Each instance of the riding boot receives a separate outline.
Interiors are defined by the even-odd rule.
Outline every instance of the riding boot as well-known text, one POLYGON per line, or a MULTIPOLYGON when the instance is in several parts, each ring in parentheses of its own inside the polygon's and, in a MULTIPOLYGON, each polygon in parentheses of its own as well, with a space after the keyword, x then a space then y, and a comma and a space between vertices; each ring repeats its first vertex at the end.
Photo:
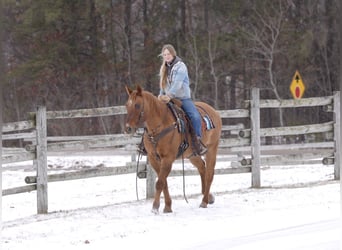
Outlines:
POLYGON ((206 154, 208 150, 206 146, 205 146, 201 140, 201 138, 199 137, 197 137, 197 153, 198 155, 202 155, 206 154))

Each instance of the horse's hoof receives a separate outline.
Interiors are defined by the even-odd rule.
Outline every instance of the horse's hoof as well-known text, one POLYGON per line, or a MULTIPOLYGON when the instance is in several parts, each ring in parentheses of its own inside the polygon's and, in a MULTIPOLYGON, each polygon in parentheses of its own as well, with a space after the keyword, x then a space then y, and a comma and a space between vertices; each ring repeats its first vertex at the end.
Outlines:
POLYGON ((209 194, 209 199, 208 203, 211 204, 213 204, 215 201, 215 196, 213 194, 209 194))
POLYGON ((165 207, 163 211, 165 213, 172 213, 173 212, 171 208, 167 208, 165 207))
POLYGON ((200 208, 207 208, 207 203, 206 203, 202 201, 200 205, 200 208))
POLYGON ((156 208, 152 208, 151 212, 157 215, 158 213, 159 215, 159 210, 156 208))

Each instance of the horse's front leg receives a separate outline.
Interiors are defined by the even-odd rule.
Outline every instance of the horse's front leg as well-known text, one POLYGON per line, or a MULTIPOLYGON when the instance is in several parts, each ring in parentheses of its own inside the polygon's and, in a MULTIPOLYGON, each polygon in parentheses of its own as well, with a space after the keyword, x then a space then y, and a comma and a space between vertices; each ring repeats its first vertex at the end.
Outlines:
POLYGON ((156 183, 156 189, 152 210, 152 212, 157 213, 158 213, 160 205, 160 199, 162 190, 164 194, 165 204, 164 212, 172 212, 171 205, 171 200, 168 189, 167 178, 171 170, 172 163, 170 163, 162 159, 161 158, 161 162, 160 169, 158 175, 158 179, 156 183))
MULTIPOLYGON (((157 160, 153 154, 149 154, 148 157, 150 164, 154 170, 157 175, 158 176, 159 176, 161 163, 159 160, 157 160)), ((152 212, 157 213, 158 213, 159 208, 160 204, 160 193, 158 193, 155 189, 154 199, 152 208, 152 212)), ((158 178, 159 180, 159 177, 158 178)))

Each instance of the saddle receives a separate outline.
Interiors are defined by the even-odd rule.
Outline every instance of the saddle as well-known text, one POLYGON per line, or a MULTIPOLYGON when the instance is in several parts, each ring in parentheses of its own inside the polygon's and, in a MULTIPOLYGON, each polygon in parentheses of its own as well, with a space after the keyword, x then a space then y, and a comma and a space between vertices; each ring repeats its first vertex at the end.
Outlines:
MULTIPOLYGON (((187 140, 187 133, 191 133, 190 134, 192 140, 192 144, 194 148, 195 152, 199 152, 201 150, 197 150, 200 148, 200 142, 203 146, 203 143, 197 139, 193 126, 189 118, 181 107, 182 103, 179 99, 173 99, 167 104, 173 115, 176 121, 179 133, 181 133, 185 134, 184 139, 184 140, 179 147, 177 157, 179 156, 188 148, 189 144, 187 140)), ((213 129, 214 125, 212 121, 206 111, 201 107, 196 105, 197 109, 201 109, 205 114, 204 117, 201 112, 199 112, 202 119, 201 121, 203 129, 203 127, 207 130, 213 129)))
MULTIPOLYGON (((168 104, 168 106, 172 112, 177 122, 181 117, 185 117, 187 121, 191 120, 189 118, 181 107, 182 103, 179 99, 172 99, 168 104)), ((199 112, 202 119, 202 128, 207 129, 205 130, 210 130, 214 128, 215 128, 214 124, 212 120, 206 110, 200 106, 196 105, 197 109, 199 109, 203 111, 204 115, 203 116, 201 112, 199 112)), ((190 129, 193 130, 192 125, 192 123, 190 123, 190 129)))
MULTIPOLYGON (((189 146, 188 137, 187 135, 189 134, 192 141, 193 149, 194 152, 200 152, 199 148, 201 147, 200 142, 204 146, 202 142, 198 140, 194 129, 192 123, 189 118, 181 107, 182 104, 180 100, 176 99, 172 99, 171 101, 167 103, 168 108, 170 109, 176 121, 176 125, 179 133, 184 135, 183 139, 179 146, 177 154, 177 158, 182 155, 189 146)), ((211 119, 205 110, 201 107, 197 105, 197 109, 201 109, 205 114, 204 116, 199 112, 201 116, 202 120, 201 122, 203 127, 207 130, 213 129, 214 125, 211 119)), ((144 145, 143 140, 143 136, 141 142, 138 146, 138 152, 142 155, 147 155, 144 145)))
POLYGON ((177 158, 185 152, 185 151, 189 146, 189 144, 187 138, 187 133, 190 132, 191 136, 192 139, 194 135, 194 130, 190 128, 192 128, 191 122, 181 107, 181 101, 177 99, 172 99, 171 101, 167 103, 168 108, 170 109, 176 121, 178 132, 185 135, 183 138, 184 138, 179 146, 177 156, 177 158))

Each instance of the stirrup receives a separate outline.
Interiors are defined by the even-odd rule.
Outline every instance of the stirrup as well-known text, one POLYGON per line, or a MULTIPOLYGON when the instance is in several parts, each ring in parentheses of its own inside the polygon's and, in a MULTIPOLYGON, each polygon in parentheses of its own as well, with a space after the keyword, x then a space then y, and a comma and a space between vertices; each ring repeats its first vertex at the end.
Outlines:
POLYGON ((144 146, 143 140, 141 143, 137 145, 137 151, 140 155, 147 156, 147 152, 144 146))
POLYGON ((146 152, 145 148, 138 148, 137 151, 140 155, 147 156, 147 150, 146 152))
POLYGON ((199 154, 197 155, 202 155, 206 154, 208 150, 207 148, 199 138, 198 140, 199 144, 199 148, 197 153, 199 154))
POLYGON ((196 138, 195 145, 195 151, 196 151, 195 155, 197 155, 201 156, 207 153, 208 149, 207 148, 203 143, 200 137, 198 136, 199 137, 194 137, 196 138))

